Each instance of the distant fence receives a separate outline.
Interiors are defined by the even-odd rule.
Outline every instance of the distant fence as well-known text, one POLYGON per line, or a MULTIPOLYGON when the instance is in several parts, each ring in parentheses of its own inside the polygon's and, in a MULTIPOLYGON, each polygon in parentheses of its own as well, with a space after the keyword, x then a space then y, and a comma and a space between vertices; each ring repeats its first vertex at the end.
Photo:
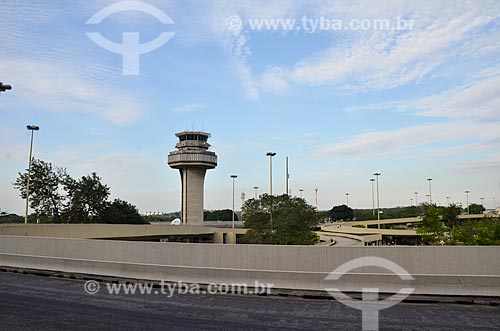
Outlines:
POLYGON ((414 286, 416 294, 479 295, 500 297, 500 247, 420 246, 356 247, 294 246, 194 244, 112 241, 98 240, 9 236, 0 236, 0 265, 5 266, 143 279, 209 283, 251 282, 273 283, 275 287, 296 290, 322 290, 333 286, 344 291, 358 291, 362 287, 378 287, 383 292, 396 293, 401 287, 414 286), (404 281, 389 271, 378 267, 364 267, 346 274, 334 283, 324 280, 329 273, 341 265, 354 259, 368 256, 379 257, 398 264, 415 278, 413 282, 404 281))

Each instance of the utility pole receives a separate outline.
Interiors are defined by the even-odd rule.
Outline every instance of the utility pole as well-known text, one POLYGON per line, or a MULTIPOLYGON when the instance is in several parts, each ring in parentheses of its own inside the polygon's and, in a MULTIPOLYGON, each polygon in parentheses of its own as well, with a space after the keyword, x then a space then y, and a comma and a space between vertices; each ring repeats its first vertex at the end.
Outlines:
POLYGON ((38 131, 39 127, 35 125, 29 125, 28 124, 27 129, 31 131, 31 141, 30 145, 29 162, 28 172, 27 177, 26 196, 25 217, 25 224, 27 224, 28 220, 29 197, 30 179, 30 175, 32 159, 32 149, 33 145, 34 131, 38 131))
POLYGON ((375 216, 375 204, 374 200, 375 202, 374 193, 374 183, 375 179, 373 178, 370 179, 371 184, 372 194, 372 215, 375 216))
POLYGON ((288 159, 288 155, 286 158, 286 192, 285 192, 288 196, 289 192, 289 180, 290 176, 289 176, 288 159))
POLYGON ((230 177, 232 180, 232 228, 234 231, 235 227, 235 206, 234 208, 235 203, 235 199, 234 195, 235 189, 235 180, 237 177, 237 175, 231 175, 230 177))
POLYGON ((316 210, 319 211, 318 206, 318 188, 315 188, 315 196, 316 210))
POLYGON ((380 205, 379 188, 379 180, 378 180, 381 173, 375 173, 372 175, 376 176, 376 180, 377 198, 377 214, 378 228, 380 231, 380 205))

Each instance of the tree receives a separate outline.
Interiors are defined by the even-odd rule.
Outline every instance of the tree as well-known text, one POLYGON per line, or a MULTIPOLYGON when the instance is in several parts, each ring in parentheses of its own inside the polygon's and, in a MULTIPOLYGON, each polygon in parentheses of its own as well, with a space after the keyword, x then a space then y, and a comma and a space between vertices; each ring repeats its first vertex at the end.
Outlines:
MULTIPOLYGON (((223 209, 225 210, 204 211, 204 221, 216 221, 231 222, 232 220, 232 210, 228 209, 223 209)), ((235 221, 238 221, 238 217, 235 211, 235 221)))
POLYGON ((245 226, 248 230, 242 240, 247 243, 264 244, 295 245, 310 245, 316 243, 318 239, 317 235, 312 231, 317 223, 317 216, 314 207, 307 204, 304 199, 293 197, 286 194, 279 196, 271 196, 267 194, 262 194, 259 199, 251 199, 246 201, 242 209, 244 216, 244 222, 245 226))
POLYGON ((492 219, 486 219, 478 221, 476 220, 465 221, 464 224, 454 227, 451 232, 451 238, 447 243, 451 245, 491 245, 500 246, 500 219, 496 218, 492 219))
POLYGON ((136 207, 129 203, 125 201, 119 199, 115 199, 102 213, 99 218, 99 223, 118 224, 149 224, 139 213, 136 207))
POLYGON ((431 205, 427 209, 422 221, 417 224, 417 233, 422 234, 422 240, 429 244, 441 244, 443 240, 444 233, 448 230, 443 224, 440 218, 438 209, 431 205))
POLYGON ((330 213, 332 222, 333 221, 337 221, 342 220, 344 221, 351 220, 354 218, 354 213, 352 209, 346 205, 338 205, 340 206, 335 206, 331 209, 330 213))
POLYGON ((469 205, 469 209, 468 209, 470 214, 473 215, 482 214, 485 210, 484 206, 480 204, 476 204, 474 203, 469 205))
POLYGON ((101 183, 101 178, 94 172, 90 175, 81 177, 79 180, 69 179, 69 178, 64 182, 71 202, 70 207, 64 215, 68 222, 80 222, 84 223, 95 222, 99 222, 99 219, 108 206, 107 200, 110 194, 108 186, 101 183))
POLYGON ((450 204, 449 206, 444 208, 440 209, 440 215, 442 216, 442 220, 446 226, 450 227, 454 227, 457 223, 457 216, 461 214, 461 207, 460 207, 455 204, 450 204))
MULTIPOLYGON (((30 206, 39 214, 52 215, 56 224, 61 222, 60 216, 62 211, 67 205, 68 197, 63 188, 69 177, 65 168, 58 167, 38 159, 33 159, 31 164, 30 181, 30 193, 29 191, 30 206)), ((28 175, 27 171, 24 173, 20 173, 14 184, 14 188, 19 189, 21 198, 26 199, 26 188, 28 175)))
MULTIPOLYGON (((99 222, 114 223, 147 223, 139 214, 136 207, 122 200, 116 200, 112 203, 108 202, 110 188, 101 182, 101 178, 94 172, 77 180, 70 177, 67 173, 65 168, 58 167, 38 159, 33 159, 30 176, 30 206, 36 211, 36 215, 29 216, 27 221, 36 220, 45 223, 53 222, 58 223, 62 222, 81 223, 99 222), (105 221, 100 219, 106 217, 105 221)), ((27 172, 20 173, 14 184, 14 188, 18 189, 22 198, 26 199, 27 172)))
POLYGON ((0 224, 9 223, 22 223, 24 222, 24 218, 21 216, 14 214, 15 213, 0 212, 0 224))

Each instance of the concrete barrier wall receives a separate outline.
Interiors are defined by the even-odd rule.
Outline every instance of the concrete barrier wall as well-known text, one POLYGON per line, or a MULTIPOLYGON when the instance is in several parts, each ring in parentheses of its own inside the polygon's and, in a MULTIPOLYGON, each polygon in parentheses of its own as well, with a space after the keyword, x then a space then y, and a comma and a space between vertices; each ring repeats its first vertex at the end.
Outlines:
MULTIPOLYGON (((30 237, 0 236, 0 265, 134 278, 179 281, 193 281, 202 283, 250 281, 271 282, 277 287, 296 289, 323 289, 329 287, 324 279, 329 273, 344 263, 356 258, 368 256, 380 257, 398 264, 415 277, 416 292, 422 294, 482 295, 500 296, 500 247, 355 247, 275 246, 159 243, 30 237)), ((406 284, 388 270, 375 267, 365 267, 353 271, 342 277, 336 286, 345 290, 369 286, 389 289, 406 284)))

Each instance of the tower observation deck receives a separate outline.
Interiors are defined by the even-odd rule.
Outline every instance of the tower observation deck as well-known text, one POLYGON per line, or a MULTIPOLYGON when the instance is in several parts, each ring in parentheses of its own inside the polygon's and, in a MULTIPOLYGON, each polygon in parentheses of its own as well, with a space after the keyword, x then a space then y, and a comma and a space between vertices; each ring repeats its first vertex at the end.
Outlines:
POLYGON ((210 133, 195 131, 183 131, 175 134, 179 138, 179 142, 175 146, 177 150, 169 153, 168 158, 168 164, 171 168, 178 169, 180 173, 182 186, 181 201, 181 218, 183 224, 194 225, 203 225, 204 184, 205 173, 207 169, 214 169, 217 165, 217 157, 215 153, 209 150, 210 144, 206 141, 211 137, 210 133))

